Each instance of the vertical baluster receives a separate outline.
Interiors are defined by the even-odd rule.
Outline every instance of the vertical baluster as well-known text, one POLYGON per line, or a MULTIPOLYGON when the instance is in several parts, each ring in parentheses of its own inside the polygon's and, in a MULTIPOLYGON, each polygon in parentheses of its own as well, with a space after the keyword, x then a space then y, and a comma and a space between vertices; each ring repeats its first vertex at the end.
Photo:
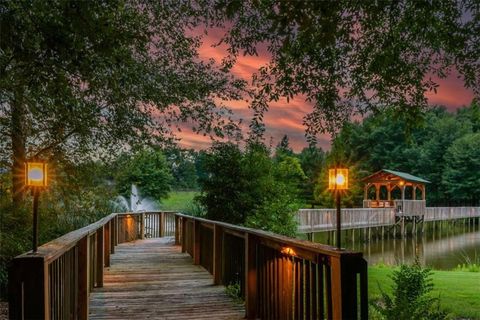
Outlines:
POLYGON ((332 295, 331 274, 331 269, 330 265, 325 265, 325 281, 326 293, 326 297, 327 315, 328 319, 332 319, 333 315, 332 304, 332 295))
POLYGON ((312 308, 311 312, 313 320, 318 318, 318 294, 317 267, 318 265, 312 262, 310 264, 310 269, 311 275, 310 273, 311 285, 310 283, 311 291, 311 300, 312 308))
POLYGON ((326 298, 325 291, 325 283, 324 281, 325 277, 325 273, 324 271, 325 267, 323 263, 323 262, 318 265, 318 289, 317 296, 318 294, 319 312, 319 318, 324 319, 325 317, 325 296, 326 298))
POLYGON ((257 255, 256 251, 257 243, 256 237, 248 233, 245 233, 245 289, 245 297, 246 319, 257 319, 257 255))
POLYGON ((90 252, 89 254, 90 247, 89 243, 90 239, 88 235, 82 239, 77 243, 78 249, 78 279, 77 277, 78 285, 78 296, 77 305, 78 309, 77 313, 78 319, 88 319, 89 292, 90 282, 89 276, 90 278, 90 262, 89 264, 90 256, 90 252))

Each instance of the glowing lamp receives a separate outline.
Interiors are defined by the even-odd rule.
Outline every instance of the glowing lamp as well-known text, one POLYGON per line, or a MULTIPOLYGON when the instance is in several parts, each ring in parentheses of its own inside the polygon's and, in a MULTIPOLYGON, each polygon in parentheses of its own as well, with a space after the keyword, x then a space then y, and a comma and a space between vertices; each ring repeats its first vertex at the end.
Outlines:
POLYGON ((25 162, 25 182, 26 186, 37 187, 47 187, 47 164, 42 162, 25 162))
POLYGON ((348 180, 348 169, 338 168, 334 168, 336 169, 329 169, 329 184, 328 189, 331 190, 347 190, 349 181, 348 180))
POLYGON ((405 184, 405 182, 403 180, 399 182, 400 187, 401 186, 404 186, 405 184))
POLYGON ((296 254, 296 253, 292 248, 288 247, 284 247, 283 249, 282 247, 281 253, 282 253, 286 255, 295 256, 296 254))

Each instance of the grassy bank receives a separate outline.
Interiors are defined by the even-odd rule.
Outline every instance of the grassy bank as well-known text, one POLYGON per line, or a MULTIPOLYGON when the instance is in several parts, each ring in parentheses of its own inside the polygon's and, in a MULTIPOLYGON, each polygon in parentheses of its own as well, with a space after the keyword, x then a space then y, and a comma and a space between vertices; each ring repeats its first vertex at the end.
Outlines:
POLYGON ((185 212, 189 211, 192 205, 193 199, 199 192, 197 191, 175 191, 170 193, 168 198, 161 200, 161 208, 164 210, 169 210, 176 211, 185 212))
MULTIPOLYGON (((434 285, 434 295, 439 296, 442 308, 448 311, 454 318, 469 319, 480 319, 480 272, 450 271, 433 271, 432 277, 434 285)), ((389 276, 393 269, 388 267, 370 267, 368 271, 369 273, 369 296, 371 300, 379 297, 381 293, 380 288, 386 292, 390 293, 392 282, 389 276)))

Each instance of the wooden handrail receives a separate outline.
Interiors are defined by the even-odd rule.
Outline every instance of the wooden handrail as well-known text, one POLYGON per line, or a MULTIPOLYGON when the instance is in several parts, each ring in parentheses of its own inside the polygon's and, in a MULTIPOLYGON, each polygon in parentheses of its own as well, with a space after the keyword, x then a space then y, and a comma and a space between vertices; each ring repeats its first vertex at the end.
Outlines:
POLYGON ((333 247, 287 237, 268 232, 176 213, 177 227, 183 232, 176 234, 175 242, 182 244, 182 251, 191 254, 195 264, 200 264, 212 273, 215 284, 238 284, 245 301, 247 319, 296 319, 300 318, 315 319, 368 319, 367 264, 361 253, 344 250, 338 250, 333 247))
POLYGON ((117 244, 138 239, 168 236, 174 236, 176 245, 181 244, 183 252, 188 252, 193 258, 193 263, 203 265, 213 276, 213 284, 225 284, 238 283, 245 299, 247 318, 301 318, 364 318, 368 317, 366 265, 361 253, 335 250, 331 247, 277 235, 269 232, 189 216, 171 211, 114 213, 88 226, 71 232, 39 247, 37 254, 25 253, 13 259, 9 279, 10 296, 9 303, 10 319, 88 319, 89 294, 95 288, 103 286, 103 268, 110 265, 110 255, 114 253, 117 244))
POLYGON ((168 235, 174 235, 174 212, 136 212, 134 213, 113 213, 83 228, 70 232, 39 247, 36 253, 28 252, 15 257, 12 261, 9 272, 9 319, 88 319, 89 294, 94 288, 103 286, 103 268, 110 266, 110 255, 114 253, 116 245, 123 242, 139 239, 146 236, 145 228, 150 218, 160 222, 157 236, 168 235))

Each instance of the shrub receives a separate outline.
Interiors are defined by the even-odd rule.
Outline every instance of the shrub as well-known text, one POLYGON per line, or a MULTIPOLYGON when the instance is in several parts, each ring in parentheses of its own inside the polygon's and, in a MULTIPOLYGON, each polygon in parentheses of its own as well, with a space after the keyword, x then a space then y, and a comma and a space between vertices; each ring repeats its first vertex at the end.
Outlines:
POLYGON ((393 295, 391 296, 383 292, 380 300, 373 302, 373 308, 377 311, 387 320, 408 320, 413 319, 420 320, 447 319, 447 313, 440 309, 439 298, 430 296, 433 286, 431 278, 431 270, 427 268, 422 268, 417 260, 413 265, 401 265, 400 268, 394 271, 392 276, 393 284, 392 289, 393 295))

